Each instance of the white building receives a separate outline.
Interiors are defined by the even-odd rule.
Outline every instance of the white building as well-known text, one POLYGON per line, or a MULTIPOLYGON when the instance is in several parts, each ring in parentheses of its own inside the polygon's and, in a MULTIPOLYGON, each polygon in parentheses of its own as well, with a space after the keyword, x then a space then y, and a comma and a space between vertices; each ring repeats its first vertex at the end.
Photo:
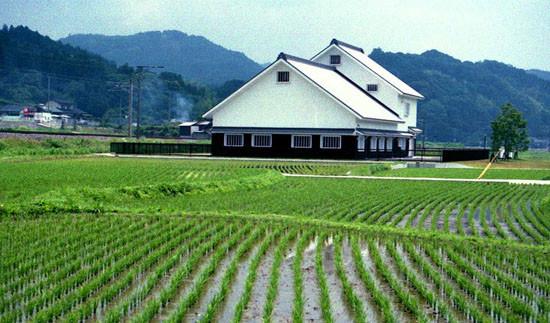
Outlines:
POLYGON ((415 136, 421 131, 416 127, 417 103, 423 96, 367 56, 362 49, 334 39, 328 46, 310 60, 299 58, 282 53, 275 61, 231 95, 202 116, 212 120, 212 151, 214 155, 237 156, 335 158, 383 158, 413 156, 415 136))

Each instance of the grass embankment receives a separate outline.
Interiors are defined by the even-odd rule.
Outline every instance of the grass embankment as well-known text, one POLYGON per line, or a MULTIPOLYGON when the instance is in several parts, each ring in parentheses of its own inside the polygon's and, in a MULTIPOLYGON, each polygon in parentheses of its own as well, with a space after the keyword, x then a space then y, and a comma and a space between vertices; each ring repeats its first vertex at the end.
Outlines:
POLYGON ((0 158, 5 159, 29 156, 46 156, 75 155, 106 152, 109 152, 109 142, 95 139, 75 138, 67 138, 63 139, 55 138, 44 138, 40 139, 26 138, 20 138, 15 137, 11 138, 4 138, 0 139, 0 158))
MULTIPOLYGON (((535 151, 531 150, 526 152, 521 152, 518 159, 514 159, 508 160, 498 161, 492 165, 492 168, 497 168, 508 169, 513 168, 530 169, 550 169, 550 151, 535 151)), ((487 160, 479 160, 477 161, 471 161, 459 162, 472 167, 482 168, 486 166, 488 162, 487 160)))

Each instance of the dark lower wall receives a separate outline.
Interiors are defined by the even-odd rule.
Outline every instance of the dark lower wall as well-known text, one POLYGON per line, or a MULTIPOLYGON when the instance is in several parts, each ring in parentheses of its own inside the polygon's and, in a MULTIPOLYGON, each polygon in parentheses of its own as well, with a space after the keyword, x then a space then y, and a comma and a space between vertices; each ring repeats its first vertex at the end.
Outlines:
POLYGON ((449 161, 459 161, 476 160, 480 160, 489 159, 489 149, 443 149, 442 154, 442 161, 446 162, 449 161))
POLYGON ((216 156, 247 157, 279 157, 284 158, 339 159, 351 159, 358 158, 357 152, 357 138, 354 136, 342 136, 342 147, 339 149, 320 149, 320 135, 312 135, 312 148, 305 149, 297 148, 291 148, 291 135, 287 134, 272 134, 272 148, 254 147, 251 146, 251 134, 244 134, 244 147, 224 147, 224 133, 214 133, 212 136, 212 155, 216 156))

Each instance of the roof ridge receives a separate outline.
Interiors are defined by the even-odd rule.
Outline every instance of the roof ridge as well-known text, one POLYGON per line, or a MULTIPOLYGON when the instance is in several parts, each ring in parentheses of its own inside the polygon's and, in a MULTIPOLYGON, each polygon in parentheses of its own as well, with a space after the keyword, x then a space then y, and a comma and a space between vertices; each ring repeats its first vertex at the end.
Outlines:
POLYGON ((401 118, 397 112, 396 112, 381 101, 375 97, 352 80, 344 74, 341 72, 337 70, 335 70, 335 72, 364 93, 365 94, 378 103, 390 112, 399 118, 401 118))
POLYGON ((411 89, 416 92, 421 96, 415 95, 417 94, 409 93, 404 91, 398 86, 376 71, 371 67, 366 64, 362 61, 357 58, 352 54, 344 48, 342 50, 352 57, 356 61, 368 69, 373 73, 386 82, 395 89, 403 95, 406 95, 421 99, 425 98, 420 93, 411 86, 402 80, 390 71, 363 52, 362 53, 367 59, 371 61, 393 77, 411 89))
POLYGON ((331 40, 331 44, 333 44, 347 47, 351 49, 352 49, 362 52, 360 53, 364 53, 364 52, 363 48, 356 46, 350 44, 339 40, 335 38, 334 38, 331 40))
POLYGON ((283 52, 281 52, 278 56, 277 60, 278 59, 282 59, 286 61, 289 59, 293 60, 310 65, 335 71, 337 69, 333 66, 332 66, 316 62, 310 60, 295 56, 287 54, 283 52))

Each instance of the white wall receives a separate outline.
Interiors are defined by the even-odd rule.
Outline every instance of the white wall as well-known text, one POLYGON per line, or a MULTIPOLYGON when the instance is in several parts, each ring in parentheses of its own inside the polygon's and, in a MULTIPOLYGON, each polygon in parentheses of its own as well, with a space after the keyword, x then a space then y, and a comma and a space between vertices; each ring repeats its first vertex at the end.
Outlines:
POLYGON ((358 128, 373 129, 385 130, 396 131, 401 131, 400 127, 401 125, 402 124, 390 123, 382 122, 370 121, 358 120, 357 122, 358 128))
POLYGON ((308 128, 356 128, 356 117, 320 89, 313 85, 302 75, 296 72, 283 61, 279 61, 268 70, 266 74, 262 75, 242 91, 219 107, 213 114, 213 126, 218 127, 285 127, 308 128), (277 71, 290 71, 290 83, 277 83, 277 71))
POLYGON ((367 84, 378 84, 378 91, 368 92, 375 97, 398 114, 405 122, 405 124, 401 124, 398 130, 402 131, 406 131, 409 126, 416 127, 416 112, 417 100, 412 98, 401 96, 399 91, 358 62, 353 58, 336 46, 332 46, 325 52, 313 60, 323 64, 330 65, 330 55, 341 55, 341 65, 335 65, 338 70, 364 89, 366 90, 367 84), (411 104, 410 112, 408 117, 404 117, 405 111, 405 106, 407 102, 411 104))

